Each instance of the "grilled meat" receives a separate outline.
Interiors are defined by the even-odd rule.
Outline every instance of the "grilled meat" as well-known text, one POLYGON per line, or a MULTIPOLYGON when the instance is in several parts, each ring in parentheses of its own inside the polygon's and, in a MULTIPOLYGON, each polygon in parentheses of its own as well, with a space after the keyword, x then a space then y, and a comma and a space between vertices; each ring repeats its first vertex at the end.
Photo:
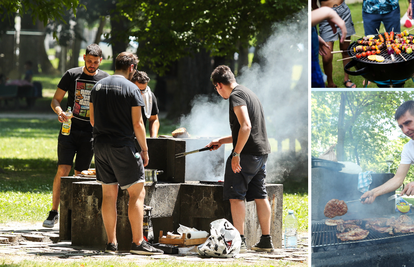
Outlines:
POLYGON ((348 209, 346 204, 343 200, 333 199, 329 201, 328 202, 325 207, 324 211, 324 215, 329 218, 333 218, 337 216, 341 216, 345 214, 346 214, 348 209))
POLYGON ((337 226, 339 224, 343 224, 344 222, 344 220, 342 219, 336 219, 338 220, 331 219, 327 219, 326 221, 325 219, 325 224, 328 226, 337 226))
POLYGON ((336 234, 337 238, 341 240, 342 241, 353 241, 365 239, 369 234, 369 232, 368 230, 364 230, 360 228, 357 228, 350 231, 345 232, 336 234))

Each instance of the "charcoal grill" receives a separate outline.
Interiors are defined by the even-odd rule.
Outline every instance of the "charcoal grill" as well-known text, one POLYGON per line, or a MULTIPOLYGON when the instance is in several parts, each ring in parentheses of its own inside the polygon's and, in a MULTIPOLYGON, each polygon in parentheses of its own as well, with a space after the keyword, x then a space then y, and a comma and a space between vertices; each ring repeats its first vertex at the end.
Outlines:
POLYGON ((376 231, 369 229, 369 235, 365 239, 352 241, 343 241, 339 240, 336 236, 337 231, 335 226, 328 226, 323 222, 312 222, 312 249, 314 253, 320 250, 339 249, 349 247, 345 245, 367 243, 364 245, 375 245, 379 241, 388 241, 394 239, 401 239, 407 236, 414 236, 414 233, 400 233, 392 235, 385 233, 380 233, 376 231))
MULTIPOLYGON (((357 53, 353 51, 359 44, 358 43, 362 38, 350 44, 348 53, 350 57, 354 57, 344 68, 344 71, 350 75, 354 75, 355 76, 360 75, 372 82, 376 83, 380 86, 390 86, 403 84, 404 82, 412 77, 414 73, 414 52, 409 54, 402 52, 403 56, 394 54, 395 61, 392 61, 391 56, 387 53, 386 48, 381 49, 380 55, 386 59, 382 62, 379 62, 370 60, 366 57, 356 58, 355 56, 357 53), (351 67, 356 67, 356 71, 349 71, 351 67)), ((374 39, 378 39, 378 35, 376 35, 374 39)))

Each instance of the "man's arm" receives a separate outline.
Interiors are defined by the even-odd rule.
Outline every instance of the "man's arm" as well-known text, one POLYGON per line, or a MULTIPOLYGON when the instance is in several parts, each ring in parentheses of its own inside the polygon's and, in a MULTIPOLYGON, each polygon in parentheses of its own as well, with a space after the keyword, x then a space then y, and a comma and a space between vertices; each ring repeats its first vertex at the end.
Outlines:
POLYGON ((145 125, 144 125, 141 113, 141 106, 132 106, 131 109, 132 121, 135 135, 141 149, 141 156, 143 160, 144 166, 144 167, 147 166, 149 161, 148 148, 146 140, 146 136, 145 125))
POLYGON ((51 102, 51 107, 54 112, 58 115, 58 118, 59 122, 64 122, 68 120, 66 116, 65 112, 60 105, 60 104, 64 97, 66 93, 67 92, 59 88, 57 88, 51 102))
POLYGON ((408 0, 408 4, 407 15, 410 20, 412 19, 412 5, 411 1, 413 0, 408 0))
MULTIPOLYGON (((239 153, 242 151, 250 135, 251 129, 251 123, 248 112, 247 107, 248 106, 243 105, 242 106, 238 106, 234 107, 234 111, 240 125, 237 142, 234 148, 234 152, 239 153)), ((241 171, 240 158, 241 157, 233 157, 231 163, 233 172, 237 173, 241 171)))
POLYGON ((93 128, 94 125, 94 112, 93 103, 91 102, 90 101, 89 106, 90 120, 90 124, 91 124, 93 128))
MULTIPOLYGON (((367 204, 374 202, 375 198, 379 196, 388 193, 397 189, 402 185, 410 167, 410 164, 400 164, 394 177, 389 180, 385 183, 365 193, 360 197, 363 198, 368 198, 363 202, 367 204)), ((408 190, 409 187, 410 189, 410 193, 414 192, 413 190, 414 186, 414 184, 410 183, 403 191, 403 192, 408 190)))
POLYGON ((149 127, 150 137, 154 137, 155 138, 157 137, 160 125, 159 118, 158 120, 158 115, 151 115, 149 119, 149 127))

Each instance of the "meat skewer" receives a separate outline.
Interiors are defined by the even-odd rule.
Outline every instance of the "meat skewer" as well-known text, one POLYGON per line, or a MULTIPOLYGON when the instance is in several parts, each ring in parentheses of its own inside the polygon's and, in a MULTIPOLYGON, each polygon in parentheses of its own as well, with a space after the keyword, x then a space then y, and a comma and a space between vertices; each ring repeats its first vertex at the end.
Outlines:
POLYGON ((353 57, 342 58, 344 59, 339 59, 336 61, 341 61, 353 58, 357 57, 355 56, 351 56, 353 57))

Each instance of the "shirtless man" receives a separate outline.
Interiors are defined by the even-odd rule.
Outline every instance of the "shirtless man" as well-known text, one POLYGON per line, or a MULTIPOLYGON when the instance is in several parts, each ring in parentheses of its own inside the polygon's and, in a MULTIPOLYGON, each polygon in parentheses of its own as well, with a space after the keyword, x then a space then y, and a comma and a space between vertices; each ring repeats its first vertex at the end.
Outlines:
MULTIPOLYGON (((324 71, 327 76, 327 87, 331 87, 335 88, 338 86, 334 83, 332 74, 333 72, 333 67, 332 63, 333 59, 333 54, 330 52, 333 51, 334 42, 338 39, 338 35, 342 37, 342 32, 338 26, 336 33, 334 33, 331 26, 328 21, 324 20, 319 25, 319 34, 323 40, 327 42, 330 48, 325 47, 325 55, 322 55, 324 71)), ((351 35, 355 34, 355 31, 350 11, 344 0, 319 0, 319 7, 328 7, 334 9, 345 23, 346 24, 347 32, 345 42, 339 43, 340 50, 344 51, 348 50, 350 44, 349 40, 351 35)), ((348 88, 356 88, 356 85, 349 79, 349 75, 344 72, 344 86, 348 88)), ((312 0, 312 10, 319 8, 317 4, 317 0, 312 0)), ((352 59, 342 60, 344 67, 352 59)), ((344 58, 349 57, 347 52, 342 52, 342 57, 344 58)))

